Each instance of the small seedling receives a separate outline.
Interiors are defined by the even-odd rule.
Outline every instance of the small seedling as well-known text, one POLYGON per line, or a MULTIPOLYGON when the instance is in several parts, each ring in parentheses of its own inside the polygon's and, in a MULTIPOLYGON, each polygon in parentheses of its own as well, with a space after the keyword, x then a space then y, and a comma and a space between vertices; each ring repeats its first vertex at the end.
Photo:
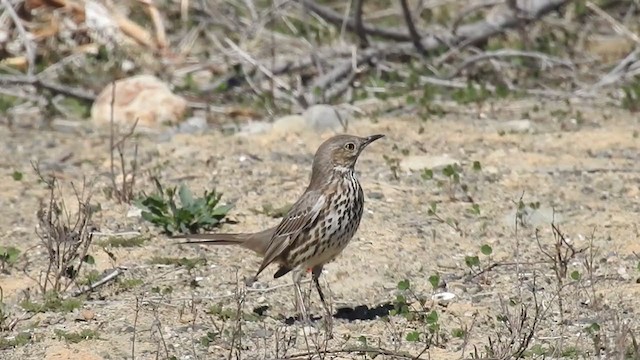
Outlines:
POLYGON ((433 219, 440 223, 447 225, 457 232, 462 235, 463 233, 462 229, 460 228, 459 223, 456 219, 450 217, 445 219, 440 216, 437 211, 437 203, 432 201, 429 208, 426 213, 433 219))
POLYGON ((129 238, 116 236, 112 236, 104 240, 96 241, 96 245, 104 247, 111 247, 115 248, 124 247, 139 247, 143 245, 149 238, 144 236, 137 236, 129 238))
POLYGON ((32 335, 28 332, 22 332, 11 338, 0 337, 0 350, 2 350, 20 347, 29 344, 32 340, 32 335))
MULTIPOLYGON (((472 271, 477 270, 482 271, 481 262, 479 257, 477 256, 465 256, 465 263, 472 271)), ((491 246, 487 244, 480 246, 480 252, 484 255, 488 257, 492 255, 493 250, 491 246)))
POLYGON ((31 301, 30 299, 26 299, 21 302, 20 305, 25 311, 36 313, 54 312, 65 313, 71 312, 81 307, 83 303, 82 299, 74 298, 62 299, 59 294, 52 292, 47 292, 44 297, 43 302, 39 303, 31 301))
POLYGON ((175 187, 164 189, 158 180, 154 179, 157 192, 150 195, 144 195, 139 199, 135 201, 135 205, 142 209, 142 218, 163 229, 164 233, 171 235, 177 233, 196 233, 200 230, 209 230, 219 225, 233 205, 218 205, 222 195, 218 193, 205 191, 202 197, 194 198, 191 192, 184 184, 180 185, 177 191, 175 187), (180 207, 175 198, 176 194, 179 198, 180 207))
POLYGON ((205 335, 200 338, 200 344, 205 347, 209 347, 210 344, 219 337, 220 333, 212 331, 208 331, 205 335))
POLYGON ((131 279, 125 279, 119 280, 118 279, 117 284, 120 289, 124 291, 130 290, 138 286, 143 285, 144 281, 140 279, 133 278, 131 279))
POLYGON ((394 180, 399 180, 400 166, 400 160, 397 158, 393 157, 393 158, 386 155, 382 155, 393 176, 394 180))
POLYGON ((0 246, 0 272, 7 273, 8 271, 7 269, 12 266, 16 263, 18 259, 20 254, 20 250, 12 246, 6 247, 0 246))
POLYGON ((67 332, 59 329, 55 329, 54 332, 57 338, 61 340, 63 339, 69 343, 78 343, 82 341, 94 339, 99 339, 98 332, 94 330, 85 329, 81 331, 77 332, 67 332))
POLYGON ((12 177, 14 181, 21 181, 23 178, 23 173, 19 171, 15 171, 12 173, 12 177))
POLYGON ((631 112, 635 112, 640 111, 640 81, 636 80, 630 84, 623 87, 624 97, 622 100, 622 107, 630 111, 631 112))
POLYGON ((433 274, 435 275, 431 275, 428 280, 431 285, 433 289, 437 289, 439 287, 440 283, 440 276, 437 274, 433 274))
POLYGON ((157 286, 151 288, 151 292, 160 295, 168 295, 173 293, 173 287, 169 286, 157 286))
POLYGON ((180 258, 174 257, 170 257, 154 256, 149 262, 150 264, 161 265, 173 265, 181 267, 185 267, 187 270, 191 270, 201 265, 205 265, 207 263, 206 258, 188 258, 184 257, 180 258))

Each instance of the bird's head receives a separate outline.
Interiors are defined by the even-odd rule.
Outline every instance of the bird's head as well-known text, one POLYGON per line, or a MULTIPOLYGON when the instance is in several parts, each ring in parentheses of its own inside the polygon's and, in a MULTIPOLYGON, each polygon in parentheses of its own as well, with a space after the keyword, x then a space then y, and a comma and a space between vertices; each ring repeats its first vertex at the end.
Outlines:
POLYGON ((353 169, 360 154, 365 147, 374 141, 385 136, 378 134, 365 137, 361 137, 350 135, 336 135, 326 140, 318 149, 314 158, 314 171, 319 167, 324 167, 329 169, 347 171, 353 169))

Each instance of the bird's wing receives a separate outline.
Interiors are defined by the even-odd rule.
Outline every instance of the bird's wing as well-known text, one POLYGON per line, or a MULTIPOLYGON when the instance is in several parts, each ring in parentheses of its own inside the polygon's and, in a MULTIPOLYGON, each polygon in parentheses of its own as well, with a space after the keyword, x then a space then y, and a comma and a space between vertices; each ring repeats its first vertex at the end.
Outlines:
POLYGON ((261 265, 256 275, 256 277, 270 264, 278 258, 292 243, 293 239, 310 224, 314 222, 324 206, 326 201, 326 195, 319 191, 308 191, 295 203, 277 227, 266 250, 265 256, 261 265))

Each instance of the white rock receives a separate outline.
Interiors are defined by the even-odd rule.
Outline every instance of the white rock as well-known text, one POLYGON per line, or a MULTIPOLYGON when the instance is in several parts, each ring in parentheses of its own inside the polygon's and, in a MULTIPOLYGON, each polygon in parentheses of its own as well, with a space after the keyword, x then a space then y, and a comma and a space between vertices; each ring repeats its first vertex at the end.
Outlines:
POLYGON ((129 208, 126 217, 129 218, 137 218, 141 217, 142 211, 143 210, 137 207, 133 206, 129 208))

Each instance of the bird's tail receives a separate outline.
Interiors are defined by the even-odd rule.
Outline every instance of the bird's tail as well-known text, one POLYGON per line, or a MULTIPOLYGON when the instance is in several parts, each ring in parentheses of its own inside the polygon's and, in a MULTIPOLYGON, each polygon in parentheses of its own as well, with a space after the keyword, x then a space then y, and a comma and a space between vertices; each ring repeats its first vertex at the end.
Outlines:
POLYGON ((183 238, 188 240, 182 244, 194 244, 217 245, 238 245, 255 252, 260 255, 264 255, 270 242, 272 236, 276 228, 272 228, 256 233, 222 233, 200 234, 189 234, 174 236, 174 238, 183 238))

